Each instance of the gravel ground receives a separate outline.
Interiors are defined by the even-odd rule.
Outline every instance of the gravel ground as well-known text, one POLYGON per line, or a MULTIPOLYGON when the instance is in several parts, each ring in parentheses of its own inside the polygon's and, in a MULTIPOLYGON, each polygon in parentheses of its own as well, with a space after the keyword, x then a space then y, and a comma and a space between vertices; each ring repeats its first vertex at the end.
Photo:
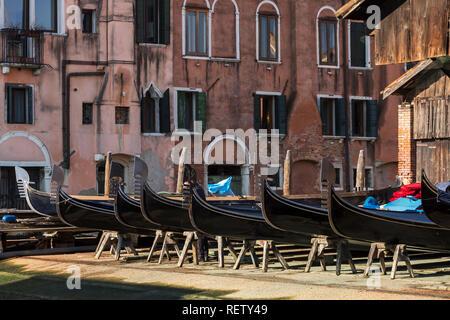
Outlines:
MULTIPOLYGON (((250 264, 244 264, 240 270, 232 270, 232 258, 227 255, 225 269, 218 268, 216 262, 202 263, 196 266, 186 263, 183 268, 177 268, 175 259, 169 262, 165 259, 160 266, 155 262, 149 263, 145 262, 145 251, 141 251, 139 258, 116 261, 108 254, 103 254, 100 260, 94 260, 94 253, 85 253, 62 255, 26 257, 7 260, 0 263, 0 297, 5 298, 87 298, 92 299, 103 298, 186 299, 264 299, 327 300, 360 300, 373 299, 380 300, 403 299, 450 299, 450 259, 446 257, 423 257, 411 260, 417 277, 411 279, 402 263, 395 280, 391 280, 387 274, 366 279, 361 276, 365 266, 365 260, 356 261, 358 275, 351 274, 348 265, 344 265, 341 276, 336 276, 334 266, 328 267, 326 272, 321 272, 320 267, 314 266, 309 274, 303 272, 305 261, 289 262, 291 269, 284 271, 278 263, 271 261, 268 272, 264 273, 250 264), (67 290, 66 280, 69 275, 67 268, 74 265, 80 268, 82 290, 67 290), (33 292, 32 288, 41 287, 38 294, 33 292)), ((390 264, 388 260, 387 265, 389 272, 390 264)))

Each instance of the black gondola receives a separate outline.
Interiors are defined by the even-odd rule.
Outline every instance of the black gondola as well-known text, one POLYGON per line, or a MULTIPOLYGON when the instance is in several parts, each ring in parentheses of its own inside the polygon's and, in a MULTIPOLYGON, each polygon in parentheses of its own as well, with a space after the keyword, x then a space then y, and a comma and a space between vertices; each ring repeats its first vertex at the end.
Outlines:
POLYGON ((33 189, 29 184, 25 184, 24 186, 26 194, 27 203, 31 210, 41 215, 51 217, 57 217, 56 202, 56 197, 52 197, 50 193, 43 192, 33 189))
POLYGON ((446 191, 439 191, 431 182, 426 175, 424 170, 422 170, 421 187, 421 192, 422 202, 423 208, 425 212, 429 219, 438 225, 445 228, 450 229, 450 205, 442 201, 438 201, 439 192, 443 195, 446 191))
POLYGON ((328 219, 328 210, 314 205, 288 199, 279 195, 273 191, 266 180, 264 184, 264 189, 262 203, 262 212, 267 223, 274 228, 287 231, 312 235, 337 236, 331 228, 328 219))
POLYGON ((405 244, 412 248, 426 251, 445 252, 450 252, 450 230, 445 229, 437 225, 428 219, 425 214, 406 213, 378 210, 371 210, 362 208, 352 204, 340 197, 332 187, 330 187, 328 197, 328 213, 330 225, 335 233, 342 237, 363 241, 372 242, 380 242, 394 245, 399 244, 405 244))
POLYGON ((192 192, 192 198, 189 213, 192 225, 200 232, 237 239, 254 240, 273 240, 278 242, 296 244, 309 245, 311 238, 305 235, 285 231, 281 231, 272 227, 266 223, 262 214, 261 209, 256 202, 236 203, 231 202, 227 204, 223 203, 213 204, 204 200, 198 193, 195 187, 192 192))
POLYGON ((100 230, 114 231, 124 233, 131 233, 144 235, 153 234, 152 231, 139 228, 135 228, 127 227, 118 222, 114 214, 114 204, 105 202, 81 200, 73 198, 59 188, 57 195, 56 207, 59 218, 65 223, 76 227, 100 230))

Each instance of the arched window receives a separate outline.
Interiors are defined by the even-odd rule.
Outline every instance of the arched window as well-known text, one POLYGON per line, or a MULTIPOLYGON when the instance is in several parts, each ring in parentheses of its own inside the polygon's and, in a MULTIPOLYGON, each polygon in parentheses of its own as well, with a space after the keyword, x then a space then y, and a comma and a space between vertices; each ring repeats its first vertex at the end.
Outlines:
POLYGON ((141 104, 141 132, 144 134, 158 134, 170 132, 170 98, 169 89, 163 94, 152 82, 143 92, 141 104))
POLYGON ((211 47, 213 57, 224 58, 231 58, 240 59, 239 28, 239 9, 235 0, 214 0, 211 11, 212 44, 211 47))
POLYGON ((183 56, 202 56, 206 57, 210 56, 210 19, 211 21, 210 12, 210 5, 208 0, 185 0, 183 4, 182 13, 183 45, 183 56))
POLYGON ((256 46, 257 58, 258 61, 266 61, 281 62, 280 53, 280 13, 278 8, 273 1, 265 0, 258 5, 256 15, 257 42, 256 46))
POLYGON ((317 62, 319 67, 324 67, 339 68, 339 23, 335 16, 335 11, 332 7, 326 6, 320 9, 316 18, 317 50, 317 62))

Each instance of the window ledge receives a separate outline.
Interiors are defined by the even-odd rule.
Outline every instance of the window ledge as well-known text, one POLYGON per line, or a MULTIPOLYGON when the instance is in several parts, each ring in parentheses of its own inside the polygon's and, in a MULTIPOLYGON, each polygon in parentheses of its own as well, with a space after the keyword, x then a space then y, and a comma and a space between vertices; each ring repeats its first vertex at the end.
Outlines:
POLYGON ((351 70, 362 71, 373 71, 373 67, 357 67, 349 66, 350 71, 351 70))
POLYGON ((256 61, 257 63, 266 64, 270 64, 281 65, 282 63, 281 61, 277 61, 261 60, 257 59, 256 61))
POLYGON ((175 136, 189 136, 198 135, 202 135, 202 133, 201 132, 187 131, 181 131, 177 129, 178 130, 173 131, 173 133, 171 133, 175 136))
POLYGON ((377 138, 375 137, 352 137, 354 136, 350 137, 351 141, 359 141, 357 140, 364 141, 371 141, 373 142, 377 140, 377 138))
POLYGON ((142 133, 142 136, 147 137, 159 137, 164 136, 167 134, 163 133, 142 133))
POLYGON ((193 56, 185 55, 181 58, 185 59, 198 60, 210 60, 210 57, 206 56, 193 56))
POLYGON ((326 65, 320 65, 319 63, 318 68, 325 69, 340 69, 340 66, 326 65))
POLYGON ((239 63, 241 62, 241 60, 236 58, 225 58, 215 57, 211 57, 210 59, 211 61, 222 62, 239 63))
POLYGON ((164 44, 150 43, 138 43, 139 46, 146 47, 164 48, 165 48, 169 45, 164 44))
POLYGON ((341 140, 347 138, 344 136, 333 136, 323 135, 324 140, 325 139, 336 140, 341 140))

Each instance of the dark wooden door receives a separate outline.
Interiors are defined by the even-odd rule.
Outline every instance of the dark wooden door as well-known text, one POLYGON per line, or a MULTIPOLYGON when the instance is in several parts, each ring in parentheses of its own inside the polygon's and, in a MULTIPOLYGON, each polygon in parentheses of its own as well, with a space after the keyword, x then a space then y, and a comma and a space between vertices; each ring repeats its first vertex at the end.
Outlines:
MULTIPOLYGON (((16 181, 15 172, 14 167, 0 167, 0 208, 5 209, 10 209, 29 210, 28 206, 25 199, 20 198, 16 181)), ((33 188, 40 190, 40 180, 41 168, 24 168, 28 172, 33 188)))

